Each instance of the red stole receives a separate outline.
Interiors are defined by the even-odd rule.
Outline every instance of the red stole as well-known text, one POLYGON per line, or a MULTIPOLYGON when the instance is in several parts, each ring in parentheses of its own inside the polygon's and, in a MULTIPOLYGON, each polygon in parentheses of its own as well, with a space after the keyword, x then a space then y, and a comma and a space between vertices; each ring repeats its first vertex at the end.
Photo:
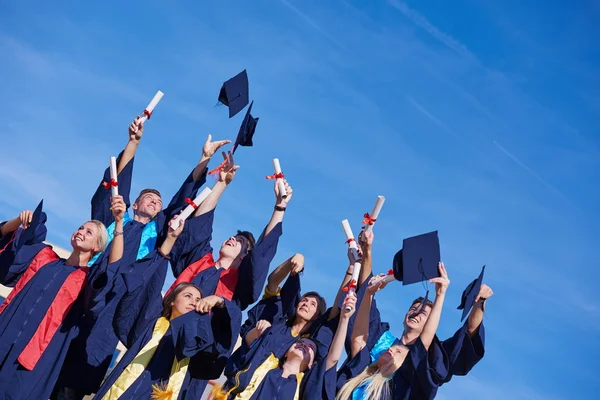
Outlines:
MULTIPOLYGON (((32 370, 36 365, 48 345, 56 332, 64 320, 85 284, 88 267, 83 267, 74 271, 69 275, 60 288, 34 334, 18 358, 18 362, 27 370, 32 370)), ((50 263, 59 259, 58 255, 53 251, 51 247, 45 247, 36 255, 23 275, 0 307, 0 314, 5 308, 42 267, 50 263)))
MULTIPOLYGON (((207 269, 215 266, 215 262, 211 253, 208 253, 199 260, 191 264, 182 272, 171 286, 167 292, 167 295, 177 285, 183 282, 191 282, 198 274, 207 269)), ((230 268, 228 269, 220 269, 220 275, 218 284, 214 294, 231 301, 237 284, 239 272, 237 268, 230 268)), ((208 295, 202 293, 203 297, 208 295)))

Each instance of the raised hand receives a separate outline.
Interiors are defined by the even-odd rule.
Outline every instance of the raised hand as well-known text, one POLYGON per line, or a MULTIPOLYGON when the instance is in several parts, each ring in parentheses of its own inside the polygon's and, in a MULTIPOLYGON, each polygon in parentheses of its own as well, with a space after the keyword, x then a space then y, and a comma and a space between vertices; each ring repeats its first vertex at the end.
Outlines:
POLYGON ((219 181, 224 183, 228 185, 234 178, 237 170, 240 167, 234 164, 233 155, 230 150, 228 153, 222 152, 223 157, 226 162, 224 166, 221 169, 219 173, 219 181))
POLYGON ((352 292, 349 292, 346 297, 343 303, 343 305, 341 311, 341 318, 346 319, 350 319, 351 316, 355 313, 356 309, 356 300, 357 302, 356 294, 352 292))
POLYGON ((202 158, 210 158, 223 146, 227 144, 231 143, 231 140, 223 140, 211 142, 213 136, 209 134, 203 146, 202 153, 202 158))
POLYGON ((117 195, 112 197, 111 198, 111 209, 113 216, 117 222, 123 221, 124 216, 126 211, 126 206, 122 196, 121 195, 117 195))
POLYGON ((440 262, 438 265, 438 269, 440 273, 441 277, 430 279, 429 283, 435 283, 436 291, 436 296, 444 295, 450 283, 447 272, 445 268, 444 263, 440 262))
POLYGON ((269 321, 265 320, 259 320, 256 325, 256 329, 259 336, 263 334, 267 329, 271 327, 272 324, 269 321))
POLYGON ((358 238, 358 242, 360 246, 362 251, 365 252, 372 247, 372 244, 374 239, 374 235, 372 231, 370 233, 364 230, 362 231, 361 231, 358 238))
POLYGON ((175 215, 172 219, 170 224, 169 222, 168 226, 169 226, 167 235, 171 238, 176 239, 182 233, 185 223, 185 219, 182 219, 179 223, 178 228, 174 229, 173 230, 174 220, 177 219, 178 215, 175 215))
POLYGON ((304 268, 304 256, 301 254, 297 253, 291 258, 290 262, 292 266, 290 274, 294 276, 302 272, 304 268))
POLYGON ((23 226, 23 229, 27 229, 32 220, 33 212, 29 210, 24 210, 19 214, 18 218, 20 222, 20 225, 23 226))
POLYGON ((480 301, 480 300, 483 301, 489 299, 493 294, 493 292, 491 288, 485 284, 482 283, 478 294, 475 301, 476 303, 480 301))
POLYGON ((143 121, 141 120, 140 116, 137 116, 130 125, 129 128, 129 139, 133 141, 138 141, 142 138, 144 127, 143 121))
POLYGON ((384 281, 386 280, 381 279, 381 278, 386 275, 382 274, 378 274, 380 275, 373 276, 369 281, 367 289, 366 289, 368 294, 373 295, 378 291, 381 290, 386 287, 388 282, 384 281))
POLYGON ((282 198, 282 194, 280 193, 279 192, 279 188, 277 183, 276 179, 274 185, 274 190, 276 198, 276 205, 282 207, 286 207, 289 202, 290 201, 292 196, 293 190, 289 184, 288 184, 287 180, 283 179, 284 184, 286 193, 286 199, 282 198))

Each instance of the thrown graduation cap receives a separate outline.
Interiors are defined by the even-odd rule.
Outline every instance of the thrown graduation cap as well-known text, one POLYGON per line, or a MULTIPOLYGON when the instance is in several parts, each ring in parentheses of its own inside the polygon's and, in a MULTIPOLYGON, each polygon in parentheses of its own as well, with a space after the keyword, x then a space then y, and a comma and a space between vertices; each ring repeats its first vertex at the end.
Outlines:
POLYGON ((396 279, 403 282, 403 285, 406 285, 428 280, 440 276, 438 266, 440 259, 440 251, 439 240, 437 231, 433 231, 428 233, 404 239, 402 249, 395 254, 393 262, 393 271, 396 279))
POLYGON ((251 147, 253 144, 252 140, 256 127, 259 118, 254 118, 251 114, 251 110, 253 105, 252 101, 249 106, 237 136, 235 143, 233 147, 232 153, 235 153, 238 145, 243 146, 251 147))
POLYGON ((24 229, 20 239, 25 243, 34 241, 35 237, 35 231, 37 227, 43 222, 42 220, 44 216, 42 211, 43 207, 43 201, 42 199, 34 211, 31 220, 27 229, 24 229))
POLYGON ((462 295, 461 304, 456 308, 463 311, 461 320, 462 322, 469 313, 475 302, 476 297, 479 293, 481 287, 484 274, 485 266, 484 265, 478 278, 471 282, 464 291, 462 295))
POLYGON ((246 70, 243 70, 242 72, 225 82, 222 87, 219 94, 218 101, 229 107, 229 118, 231 118, 249 104, 249 89, 248 78, 246 70))

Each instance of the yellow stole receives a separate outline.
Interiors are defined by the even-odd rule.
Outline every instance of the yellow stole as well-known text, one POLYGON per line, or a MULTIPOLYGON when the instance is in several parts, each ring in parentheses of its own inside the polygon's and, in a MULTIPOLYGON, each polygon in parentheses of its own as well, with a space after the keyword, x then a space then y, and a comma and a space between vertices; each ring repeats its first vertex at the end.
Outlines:
MULTIPOLYGON (((124 370, 108 391, 101 400, 116 400, 139 378, 144 371, 151 360, 160 342, 170 325, 169 319, 162 317, 156 321, 150 341, 144 346, 128 366, 124 370)), ((189 361, 188 357, 179 362, 175 357, 167 385, 153 385, 152 392, 152 400, 173 400, 177 399, 180 390, 187 371, 189 361)))
MULTIPOLYGON (((264 379, 267 373, 272 370, 278 368, 279 364, 279 361, 272 353, 268 359, 261 364, 255 371, 249 383, 245 389, 234 397, 235 400, 247 400, 251 398, 264 379)), ((223 391, 222 387, 213 388, 212 394, 216 400, 223 400, 227 399, 230 393, 237 388, 237 385, 228 392, 223 391)), ((300 373, 296 374, 297 384, 294 400, 299 400, 300 385, 304 375, 301 371, 300 373)), ((236 381, 239 385, 239 379, 236 375, 236 381)), ((246 371, 239 371, 238 375, 246 371)))

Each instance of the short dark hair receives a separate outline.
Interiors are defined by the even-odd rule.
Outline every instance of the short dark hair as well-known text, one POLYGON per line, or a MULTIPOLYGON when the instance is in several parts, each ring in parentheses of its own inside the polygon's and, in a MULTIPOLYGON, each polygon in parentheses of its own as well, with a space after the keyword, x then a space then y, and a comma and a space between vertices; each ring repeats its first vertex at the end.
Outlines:
POLYGON ((144 195, 149 193, 154 194, 161 198, 162 201, 162 197, 159 191, 155 189, 149 188, 147 188, 142 190, 135 201, 136 202, 144 195))
POLYGON ((182 282, 173 288, 163 299, 162 303, 163 307, 162 316, 168 319, 170 319, 172 311, 172 307, 171 303, 173 303, 180 292, 189 287, 193 287, 199 291, 202 298, 202 292, 200 288, 195 284, 186 282, 182 282))
POLYGON ((425 307, 426 306, 433 307, 433 302, 428 299, 427 298, 426 302, 424 297, 418 297, 412 302, 411 307, 417 303, 422 304, 425 302, 425 307))
POLYGON ((236 235, 240 235, 245 237, 248 241, 248 251, 255 247, 256 242, 255 238, 251 232, 247 231, 242 231, 238 230, 236 235))

